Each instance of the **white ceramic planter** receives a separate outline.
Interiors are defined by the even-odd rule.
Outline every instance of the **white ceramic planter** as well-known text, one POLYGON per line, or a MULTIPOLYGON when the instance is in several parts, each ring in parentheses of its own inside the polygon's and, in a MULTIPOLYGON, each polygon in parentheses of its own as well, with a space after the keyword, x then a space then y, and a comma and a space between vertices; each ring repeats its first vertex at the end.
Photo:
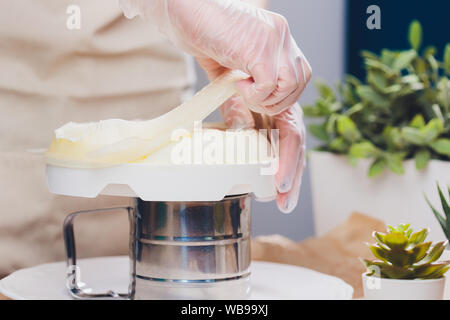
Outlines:
MULTIPOLYGON (((445 287, 444 299, 446 300, 450 300, 450 277, 448 276, 450 273, 447 273, 445 287)), ((446 251, 445 249, 439 260, 444 260, 442 261, 450 260, 450 246, 447 246, 446 251)))
POLYGON ((344 221, 354 212, 359 212, 379 219, 390 225, 395 225, 401 223, 411 223, 414 229, 426 227, 430 228, 430 235, 428 239, 433 241, 444 240, 445 236, 424 198, 424 191, 436 207, 441 208, 436 186, 437 180, 444 189, 450 184, 450 162, 436 161, 431 161, 426 169, 418 171, 413 160, 405 161, 405 174, 401 176, 388 171, 373 180, 368 177, 368 170, 371 160, 361 160, 356 168, 349 165, 346 157, 324 152, 311 152, 309 160, 312 184, 312 188, 316 234, 322 236, 336 226, 344 221))
POLYGON ((362 276, 364 293, 364 298, 368 300, 441 300, 444 298, 445 278, 426 280, 408 280, 384 279, 366 276, 364 273, 362 276))

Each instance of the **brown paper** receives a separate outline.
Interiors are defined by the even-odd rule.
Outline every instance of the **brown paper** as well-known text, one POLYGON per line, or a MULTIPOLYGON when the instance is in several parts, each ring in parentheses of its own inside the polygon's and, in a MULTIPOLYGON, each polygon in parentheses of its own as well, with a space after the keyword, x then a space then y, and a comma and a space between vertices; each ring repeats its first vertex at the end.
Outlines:
POLYGON ((256 237, 252 242, 252 259, 254 260, 274 262, 301 266, 340 278, 350 285, 354 288, 354 298, 359 298, 363 297, 361 274, 366 270, 358 258, 373 258, 365 243, 373 241, 372 235, 373 231, 385 232, 385 224, 378 220, 355 212, 347 221, 340 225, 324 236, 319 238, 310 238, 302 242, 298 243, 279 235, 256 237))

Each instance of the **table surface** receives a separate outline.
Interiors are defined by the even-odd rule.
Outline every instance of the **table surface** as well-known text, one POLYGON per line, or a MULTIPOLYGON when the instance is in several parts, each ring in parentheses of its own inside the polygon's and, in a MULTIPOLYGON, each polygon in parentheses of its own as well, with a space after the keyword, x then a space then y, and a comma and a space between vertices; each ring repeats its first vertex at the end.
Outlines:
POLYGON ((0 294, 0 300, 11 300, 5 296, 0 294))

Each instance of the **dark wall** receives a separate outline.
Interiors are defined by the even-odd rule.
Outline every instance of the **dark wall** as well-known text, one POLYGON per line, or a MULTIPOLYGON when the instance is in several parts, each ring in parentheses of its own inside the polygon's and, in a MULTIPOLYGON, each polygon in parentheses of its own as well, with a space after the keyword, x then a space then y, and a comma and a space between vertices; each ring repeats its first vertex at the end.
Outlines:
POLYGON ((409 24, 414 19, 418 19, 422 24, 424 30, 422 46, 433 45, 437 47, 439 53, 438 58, 442 59, 443 50, 446 43, 450 42, 450 0, 360 0, 347 0, 347 37, 346 72, 357 76, 360 78, 364 77, 364 71, 359 53, 364 49, 369 50, 379 53, 382 48, 397 49, 405 49, 409 48, 408 37, 407 38, 409 24), (366 21, 369 16, 366 12, 369 5, 378 5, 381 10, 381 30, 369 30, 366 26, 366 21))

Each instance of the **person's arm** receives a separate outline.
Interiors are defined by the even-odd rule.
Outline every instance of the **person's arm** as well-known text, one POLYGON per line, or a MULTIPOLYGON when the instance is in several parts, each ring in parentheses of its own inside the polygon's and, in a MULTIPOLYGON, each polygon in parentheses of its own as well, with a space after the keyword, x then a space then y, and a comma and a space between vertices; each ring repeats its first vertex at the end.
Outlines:
POLYGON ((237 69, 245 72, 252 77, 238 82, 237 89, 254 111, 273 115, 281 112, 293 104, 298 98, 305 87, 311 75, 311 69, 306 59, 292 37, 286 19, 280 15, 254 6, 244 1, 231 0, 120 0, 127 16, 139 15, 159 26, 163 32, 167 34, 171 40, 181 48, 194 56, 199 60, 210 76, 222 69, 237 69))
POLYGON ((127 16, 139 15, 157 24, 179 47, 192 54, 207 73, 211 80, 230 69, 239 69, 249 74, 251 78, 239 82, 237 86, 240 96, 236 96, 226 102, 220 109, 225 122, 230 127, 251 127, 255 125, 251 111, 271 115, 274 128, 279 130, 279 169, 275 177, 278 192, 277 203, 281 211, 287 213, 292 211, 297 203, 305 161, 305 133, 301 108, 296 102, 311 77, 311 67, 291 35, 287 21, 281 15, 256 7, 268 5, 266 1, 261 0, 121 0, 127 16))

